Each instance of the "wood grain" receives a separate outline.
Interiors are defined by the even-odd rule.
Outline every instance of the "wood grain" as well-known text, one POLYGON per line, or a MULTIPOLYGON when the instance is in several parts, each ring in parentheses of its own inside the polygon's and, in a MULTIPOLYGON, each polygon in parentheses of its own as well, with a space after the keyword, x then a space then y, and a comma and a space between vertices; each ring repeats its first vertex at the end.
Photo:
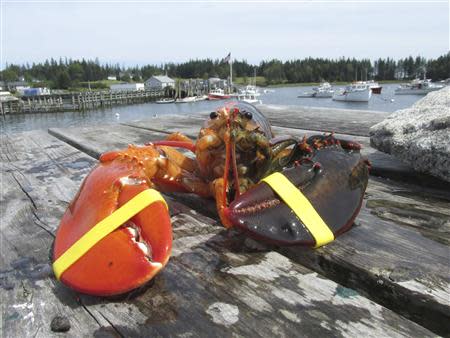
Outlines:
MULTIPOLYGON (((369 300, 354 290, 346 288, 321 276, 296 262, 253 241, 238 233, 225 231, 216 220, 202 215, 168 197, 174 229, 174 245, 173 256, 167 267, 150 285, 137 292, 113 299, 84 296, 69 290, 54 280, 49 263, 49 251, 59 219, 87 173, 95 162, 92 158, 61 141, 43 132, 29 132, 5 137, 1 139, 3 188, 1 194, 1 266, 2 332, 5 337, 32 336, 45 337, 61 335, 50 331, 50 321, 57 315, 67 317, 72 325, 68 336, 198 336, 293 336, 301 332, 305 336, 330 335, 334 336, 385 335, 396 337, 417 336, 426 337, 435 335, 424 328, 369 300)), ((122 145, 125 140, 110 139, 114 131, 97 130, 97 136, 102 139, 106 134, 112 146, 122 145)), ((136 138, 152 137, 147 135, 129 134, 136 138)), ((92 145, 86 144, 90 151, 98 151, 92 145)), ((94 142, 93 135, 84 130, 94 142)), ((84 134, 77 130, 80 140, 84 134)))
MULTIPOLYGON (((355 228, 331 244, 319 250, 312 251, 299 248, 279 248, 279 251, 311 269, 360 292, 429 328, 441 334, 446 334, 449 329, 446 324, 450 318, 450 305, 448 299, 448 293, 450 289, 450 277, 448 273, 448 257, 450 238, 450 195, 447 189, 436 189, 379 178, 371 177, 365 198, 365 202, 357 219, 355 228)), ((114 146, 120 146, 101 137, 85 139, 82 132, 72 129, 51 131, 64 139, 78 140, 79 148, 97 148, 98 154, 114 146)), ((213 204, 205 205, 204 200, 186 195, 178 200, 211 217, 216 217, 213 204)), ((151 139, 159 137, 159 133, 142 128, 134 128, 136 133, 126 132, 133 137, 123 144, 146 138, 151 139)), ((174 122, 180 122, 180 127, 187 131, 196 118, 185 118, 180 121, 172 119, 169 127, 164 132, 174 131, 174 122)), ((164 119, 160 119, 155 128, 165 128, 164 119)), ((294 135, 302 131, 291 130, 294 135)), ((358 138, 359 141, 367 142, 367 139, 358 138)))

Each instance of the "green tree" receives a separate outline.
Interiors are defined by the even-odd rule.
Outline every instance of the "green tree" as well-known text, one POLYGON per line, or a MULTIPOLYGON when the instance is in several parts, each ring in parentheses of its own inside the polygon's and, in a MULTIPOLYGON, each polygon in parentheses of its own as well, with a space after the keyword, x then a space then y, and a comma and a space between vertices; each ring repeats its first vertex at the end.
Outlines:
POLYGON ((68 73, 72 81, 78 81, 76 82, 82 81, 84 74, 83 67, 78 63, 73 63, 68 66, 68 73))
POLYGON ((56 88, 61 89, 67 89, 71 86, 71 82, 70 77, 67 71, 65 70, 62 71, 61 70, 57 76, 56 84, 56 88))
POLYGON ((123 74, 120 78, 121 81, 130 82, 131 79, 129 74, 128 73, 124 73, 126 74, 123 74))
POLYGON ((10 68, 4 69, 1 73, 2 80, 7 82, 16 81, 18 80, 18 75, 16 71, 10 68))
POLYGON ((268 63, 268 64, 263 72, 263 74, 265 77, 268 83, 279 83, 283 82, 286 78, 281 61, 277 60, 273 60, 268 63))

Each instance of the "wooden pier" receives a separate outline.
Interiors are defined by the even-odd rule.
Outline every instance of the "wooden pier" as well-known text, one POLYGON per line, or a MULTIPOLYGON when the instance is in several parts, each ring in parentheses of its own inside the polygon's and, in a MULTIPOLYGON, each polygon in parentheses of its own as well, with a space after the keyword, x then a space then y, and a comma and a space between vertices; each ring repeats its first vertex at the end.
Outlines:
POLYGON ((81 111, 119 105, 125 105, 155 101, 155 100, 164 96, 164 90, 148 90, 144 91, 91 91, 72 93, 31 96, 23 96, 18 101, 2 103, 0 107, 0 115, 6 114, 27 113, 53 112, 70 111, 81 111))
POLYGON ((359 336, 372 337, 430 337, 450 335, 450 285, 449 262, 450 226, 450 184, 416 172, 392 157, 370 148, 367 135, 368 125, 384 118, 382 113, 368 122, 363 115, 346 112, 337 123, 329 115, 305 111, 294 112, 265 109, 277 134, 308 135, 325 130, 338 132, 340 137, 357 140, 364 145, 363 153, 371 160, 373 168, 361 211, 352 229, 330 244, 315 250, 298 247, 273 247, 250 239, 236 231, 227 231, 220 225, 213 202, 191 195, 174 194, 166 195, 173 223, 174 243, 172 258, 167 266, 146 289, 115 299, 85 296, 72 291, 55 280, 50 266, 49 253, 60 218, 82 182, 102 152, 126 147, 130 143, 140 144, 165 137, 169 132, 180 131, 195 139, 205 116, 168 116, 135 122, 77 128, 63 128, 4 135, 1 140, 2 187, 0 205, 1 215, 0 292, 2 307, 2 337, 60 337, 50 323, 60 316, 71 325, 65 336, 124 337, 297 337, 359 336))

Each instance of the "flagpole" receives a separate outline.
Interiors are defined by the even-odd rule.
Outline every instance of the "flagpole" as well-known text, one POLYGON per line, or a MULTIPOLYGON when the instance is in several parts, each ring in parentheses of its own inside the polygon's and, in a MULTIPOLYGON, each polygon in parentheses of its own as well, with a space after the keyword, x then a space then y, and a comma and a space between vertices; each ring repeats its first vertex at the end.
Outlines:
POLYGON ((233 62, 231 56, 230 59, 230 64, 229 62, 230 66, 230 85, 232 88, 232 64, 233 62))

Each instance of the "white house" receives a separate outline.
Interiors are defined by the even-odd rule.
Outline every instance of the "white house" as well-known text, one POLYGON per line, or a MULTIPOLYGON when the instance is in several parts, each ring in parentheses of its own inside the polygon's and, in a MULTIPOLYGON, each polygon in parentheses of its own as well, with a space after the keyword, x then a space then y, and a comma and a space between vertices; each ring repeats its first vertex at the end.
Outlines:
POLYGON ((152 76, 152 77, 148 79, 145 83, 145 84, 146 89, 154 89, 152 90, 158 89, 162 89, 169 86, 174 88, 175 84, 175 81, 167 76, 152 76))
POLYGON ((121 91, 141 91, 145 90, 145 88, 144 83, 122 83, 118 84, 114 84, 110 85, 110 90, 114 92, 121 91))
POLYGON ((118 77, 114 76, 111 75, 107 77, 107 80, 117 80, 117 78, 118 77))

